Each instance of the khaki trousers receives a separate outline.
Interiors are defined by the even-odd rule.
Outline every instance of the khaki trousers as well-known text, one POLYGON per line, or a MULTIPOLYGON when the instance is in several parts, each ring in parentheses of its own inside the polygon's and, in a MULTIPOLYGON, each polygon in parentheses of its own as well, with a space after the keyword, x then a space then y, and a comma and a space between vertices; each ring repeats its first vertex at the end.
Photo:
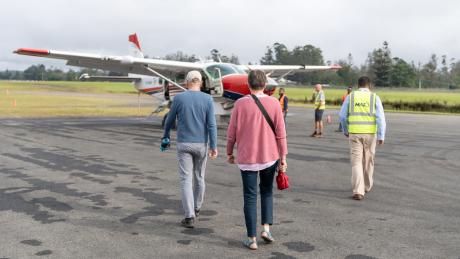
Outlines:
POLYGON ((377 139, 375 134, 350 134, 349 137, 350 149, 350 153, 352 169, 352 176, 351 183, 352 181, 353 194, 359 194, 363 195, 367 192, 370 191, 373 185, 374 160, 376 145, 376 139, 377 139))

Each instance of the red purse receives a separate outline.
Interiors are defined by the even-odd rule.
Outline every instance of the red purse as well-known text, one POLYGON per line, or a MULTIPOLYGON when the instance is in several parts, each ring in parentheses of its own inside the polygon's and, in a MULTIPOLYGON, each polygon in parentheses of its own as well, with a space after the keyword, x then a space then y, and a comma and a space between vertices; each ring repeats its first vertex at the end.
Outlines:
POLYGON ((289 188, 289 178, 287 174, 284 174, 286 173, 282 171, 278 171, 278 174, 276 178, 277 186, 279 190, 283 190, 289 188))

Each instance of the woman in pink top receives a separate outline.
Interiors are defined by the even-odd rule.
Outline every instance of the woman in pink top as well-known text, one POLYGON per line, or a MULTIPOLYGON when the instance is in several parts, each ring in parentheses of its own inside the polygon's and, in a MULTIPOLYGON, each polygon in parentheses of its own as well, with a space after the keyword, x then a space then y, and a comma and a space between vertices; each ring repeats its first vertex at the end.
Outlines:
POLYGON ((248 95, 236 101, 232 112, 227 134, 227 148, 228 162, 232 164, 236 162, 233 153, 234 145, 237 144, 237 163, 241 173, 243 185, 244 199, 244 212, 248 239, 244 240, 243 244, 247 247, 254 250, 258 248, 256 240, 257 210, 257 190, 258 176, 260 176, 261 213, 263 230, 261 233, 261 237, 265 242, 270 243, 275 241, 270 231, 269 227, 273 222, 273 184, 275 173, 279 166, 284 171, 287 167, 286 159, 287 151, 287 147, 285 125, 282 111, 278 100, 264 94, 266 82, 266 76, 264 72, 259 70, 254 70, 249 73, 248 80, 251 94, 255 95, 261 102, 275 126, 275 134, 252 97, 248 95))

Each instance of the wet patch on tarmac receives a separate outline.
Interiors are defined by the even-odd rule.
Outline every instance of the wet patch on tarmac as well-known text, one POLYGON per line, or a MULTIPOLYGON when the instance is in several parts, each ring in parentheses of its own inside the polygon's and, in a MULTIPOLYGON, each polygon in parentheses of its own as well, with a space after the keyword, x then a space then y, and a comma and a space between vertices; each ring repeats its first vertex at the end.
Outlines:
POLYGON ((31 200, 31 202, 36 204, 40 204, 45 207, 52 210, 57 211, 69 211, 73 209, 70 205, 67 204, 56 200, 56 198, 52 197, 45 197, 41 198, 35 198, 31 200))
POLYGON ((146 192, 140 189, 125 187, 116 187, 115 190, 116 193, 129 193, 135 197, 139 197, 149 203, 153 204, 153 206, 143 208, 144 211, 139 212, 128 216, 124 218, 120 219, 121 222, 131 224, 137 222, 137 220, 144 217, 153 216, 157 216, 165 214, 167 210, 173 210, 175 215, 181 214, 181 200, 170 199, 171 195, 166 195, 153 192, 146 192))
POLYGON ((296 199, 294 199, 293 202, 298 203, 302 203, 309 204, 312 202, 298 198, 296 199))
POLYGON ((236 248, 242 248, 243 246, 242 241, 232 240, 231 240, 227 242, 228 246, 236 248))
POLYGON ((294 223, 294 221, 292 220, 284 220, 286 221, 282 221, 279 223, 286 224, 294 223))
POLYGON ((23 240, 19 243, 24 244, 32 246, 39 246, 43 243, 40 241, 35 239, 32 239, 28 240, 23 240))
POLYGON ((207 216, 214 216, 218 214, 218 212, 214 210, 201 210, 200 213, 200 215, 207 216))
POLYGON ((298 252, 304 253, 313 251, 315 248, 316 247, 310 244, 311 243, 301 242, 287 242, 282 244, 287 247, 290 251, 291 250, 298 252))
POLYGON ((196 220, 204 222, 206 221, 210 221, 212 219, 208 218, 199 218, 196 220))
POLYGON ((189 235, 206 235, 214 233, 214 230, 210 228, 192 228, 190 229, 186 229, 181 232, 181 233, 189 235))
POLYGON ((35 255, 40 256, 51 255, 52 253, 52 251, 50 250, 42 250, 44 251, 40 251, 35 254, 35 255))
POLYGON ((178 245, 179 244, 186 245, 190 245, 192 241, 193 240, 177 240, 178 245))
POLYGON ((66 221, 63 219, 52 219, 54 216, 47 211, 40 210, 39 204, 49 209, 57 211, 67 211, 72 210, 71 206, 65 203, 58 201, 53 197, 36 198, 30 201, 26 201, 22 196, 22 194, 30 193, 36 191, 45 190, 54 193, 61 194, 68 197, 76 197, 89 200, 98 206, 107 206, 106 197, 100 193, 95 195, 87 192, 81 192, 68 187, 71 183, 58 183, 44 180, 32 177, 20 172, 21 169, 0 168, 0 174, 3 174, 12 179, 19 179, 33 186, 30 187, 14 188, 0 189, 0 211, 5 210, 11 210, 29 215, 31 215, 34 219, 43 223, 50 223, 62 221, 66 221), (17 202, 9 202, 14 199, 17 202))
POLYGON ((353 255, 349 255, 344 258, 347 259, 378 259, 378 258, 370 256, 363 255, 359 254, 351 254, 353 255))
POLYGON ((279 252, 272 252, 269 258, 270 259, 296 259, 296 257, 292 256, 279 252))
POLYGON ((33 219, 40 222, 44 224, 48 224, 57 222, 66 221, 63 219, 53 219, 55 216, 46 211, 41 210, 39 205, 35 203, 27 201, 22 197, 22 194, 28 193, 35 190, 34 189, 20 188, 8 188, 6 189, 0 189, 0 211, 8 211, 10 210, 15 212, 22 213, 32 216, 33 219))
POLYGON ((116 170, 106 165, 109 162, 98 156, 79 156, 77 151, 66 148, 55 148, 51 150, 47 150, 40 148, 33 148, 21 147, 21 154, 5 153, 1 155, 24 162, 34 164, 50 170, 67 172, 75 170, 95 175, 101 175, 108 176, 106 175, 116 176, 120 174, 127 175, 141 174, 139 172, 116 170), (64 153, 69 153, 68 155, 64 153))
POLYGON ((112 183, 112 181, 104 180, 105 179, 100 179, 93 177, 88 174, 79 172, 74 172, 70 174, 71 175, 69 176, 78 177, 85 180, 93 182, 100 184, 106 185, 112 183))

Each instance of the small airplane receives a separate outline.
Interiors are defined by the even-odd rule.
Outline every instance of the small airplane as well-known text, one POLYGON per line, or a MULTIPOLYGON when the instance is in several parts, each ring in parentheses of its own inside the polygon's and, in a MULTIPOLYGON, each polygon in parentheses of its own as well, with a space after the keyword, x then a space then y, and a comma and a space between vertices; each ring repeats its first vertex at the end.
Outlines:
MULTIPOLYGON (((85 74, 81 76, 80 80, 88 80, 132 82, 138 91, 151 95, 161 100, 156 112, 162 111, 170 106, 175 95, 186 90, 184 81, 186 73, 192 70, 197 70, 201 72, 203 79, 202 92, 208 93, 213 97, 216 115, 222 120, 227 120, 236 100, 250 93, 248 83, 248 71, 257 69, 265 72, 267 76, 266 94, 271 95, 275 92, 278 82, 293 73, 299 73, 315 71, 337 70, 341 68, 339 65, 323 66, 295 65, 239 65, 210 61, 187 62, 145 58, 142 53, 140 44, 136 34, 131 34, 128 38, 134 49, 133 55, 120 56, 106 55, 28 48, 20 48, 14 51, 15 54, 66 60, 69 66, 90 68, 128 74, 128 77, 96 77, 85 74)), ((165 120, 167 113, 162 120, 165 120)))

